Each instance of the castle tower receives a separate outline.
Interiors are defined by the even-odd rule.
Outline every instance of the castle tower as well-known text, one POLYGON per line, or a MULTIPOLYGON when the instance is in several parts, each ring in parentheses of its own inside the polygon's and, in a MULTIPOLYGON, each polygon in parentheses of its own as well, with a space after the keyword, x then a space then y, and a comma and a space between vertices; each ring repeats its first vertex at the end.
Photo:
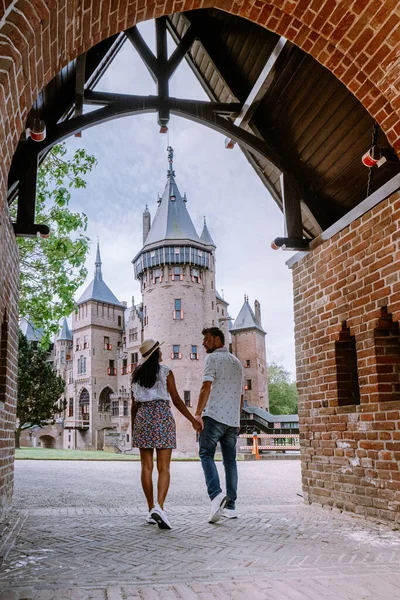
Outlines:
MULTIPOLYGON (((215 245, 205 224, 201 238, 197 233, 186 207, 186 196, 182 197, 176 184, 173 166, 173 149, 168 147, 169 166, 166 186, 150 229, 142 249, 133 260, 135 276, 140 282, 143 299, 142 315, 143 323, 143 338, 153 338, 163 343, 162 350, 164 363, 171 367, 174 373, 179 393, 189 407, 196 404, 201 385, 205 352, 202 346, 202 329, 206 326, 219 325, 216 304, 215 275, 215 245)), ((190 452, 195 452, 197 448, 196 435, 189 422, 176 411, 178 450, 190 452)))
POLYGON ((117 391, 117 358, 121 346, 125 307, 115 296, 103 280, 99 243, 96 254, 94 278, 78 300, 76 309, 72 316, 73 350, 73 362, 66 374, 67 380, 68 407, 65 422, 64 448, 88 448, 103 449, 105 432, 114 428, 111 409, 112 397, 117 391))
POLYGON ((248 300, 248 296, 245 296, 244 303, 237 317, 233 326, 230 330, 232 341, 232 352, 242 363, 244 367, 244 406, 257 406, 267 410, 269 409, 266 353, 266 346, 265 339, 266 333, 263 329, 261 323, 261 315, 260 304, 256 299, 254 313, 251 308, 248 300))

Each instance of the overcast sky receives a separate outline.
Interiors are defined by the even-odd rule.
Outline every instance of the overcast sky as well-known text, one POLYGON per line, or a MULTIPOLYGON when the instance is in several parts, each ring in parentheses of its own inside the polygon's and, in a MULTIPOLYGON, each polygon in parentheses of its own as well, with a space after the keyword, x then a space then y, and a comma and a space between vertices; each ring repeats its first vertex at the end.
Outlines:
MULTIPOLYGON (((236 317, 243 303, 244 294, 248 295, 252 308, 256 299, 260 300, 263 327, 267 332, 267 360, 281 363, 295 375, 291 272, 285 264, 293 253, 271 250, 270 243, 275 237, 283 235, 283 218, 281 212, 239 149, 225 150, 223 135, 184 119, 172 116, 169 127, 169 137, 160 134, 155 113, 116 120, 84 131, 81 138, 69 138, 66 146, 72 151, 82 147, 97 157, 98 165, 88 177, 87 190, 74 192, 70 208, 85 212, 89 218, 88 235, 91 239, 91 251, 86 265, 89 271, 87 284, 93 277, 96 242, 99 236, 104 279, 119 300, 126 300, 130 306, 132 294, 137 302, 141 300, 139 284, 134 278, 131 260, 142 247, 142 213, 147 203, 153 218, 157 207, 157 195, 164 190, 167 172, 167 146, 169 141, 175 152, 174 169, 181 194, 187 193, 187 207, 197 231, 201 233, 204 215, 216 246, 216 287, 229 303, 230 316, 236 317)), ((149 95, 155 93, 154 83, 133 47, 127 41, 97 86, 97 90, 149 95)), ((170 96, 207 100, 202 88, 187 64, 183 61, 170 83, 170 96)), ((152 48, 154 39, 154 23, 149 21, 138 26, 152 48)))

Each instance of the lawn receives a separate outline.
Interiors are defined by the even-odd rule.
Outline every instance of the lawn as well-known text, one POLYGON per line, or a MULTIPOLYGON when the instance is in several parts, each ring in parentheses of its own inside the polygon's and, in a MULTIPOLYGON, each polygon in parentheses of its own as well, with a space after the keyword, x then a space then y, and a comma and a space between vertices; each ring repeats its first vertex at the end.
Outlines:
POLYGON ((15 450, 15 459, 34 460, 115 460, 139 460, 139 456, 135 455, 122 454, 100 451, 67 450, 59 449, 33 448, 31 447, 23 447, 15 450))

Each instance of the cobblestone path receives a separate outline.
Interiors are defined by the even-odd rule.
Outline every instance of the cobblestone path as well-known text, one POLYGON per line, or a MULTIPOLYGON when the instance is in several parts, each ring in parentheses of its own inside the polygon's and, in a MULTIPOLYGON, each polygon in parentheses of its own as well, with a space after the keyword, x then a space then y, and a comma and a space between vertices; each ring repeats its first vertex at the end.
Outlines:
POLYGON ((364 521, 360 518, 304 505, 252 506, 237 519, 213 525, 207 524, 207 508, 190 507, 186 505, 169 510, 173 526, 172 531, 161 531, 155 526, 145 524, 142 511, 137 509, 77 508, 37 508, 20 513, 19 534, 0 571, 0 600, 245 600, 326 600, 386 600, 400 598, 400 534, 386 526, 364 521))

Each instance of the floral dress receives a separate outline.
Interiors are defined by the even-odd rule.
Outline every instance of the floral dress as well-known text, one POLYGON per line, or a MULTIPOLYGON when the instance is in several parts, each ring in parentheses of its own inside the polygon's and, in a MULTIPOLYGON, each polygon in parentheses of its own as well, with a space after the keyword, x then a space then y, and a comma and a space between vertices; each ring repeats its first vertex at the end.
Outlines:
POLYGON ((170 398, 167 388, 167 379, 170 369, 161 364, 155 385, 151 388, 145 388, 136 383, 132 383, 132 391, 134 398, 138 403, 138 408, 135 419, 133 429, 132 446, 140 448, 176 448, 176 428, 175 421, 170 408, 170 398))

